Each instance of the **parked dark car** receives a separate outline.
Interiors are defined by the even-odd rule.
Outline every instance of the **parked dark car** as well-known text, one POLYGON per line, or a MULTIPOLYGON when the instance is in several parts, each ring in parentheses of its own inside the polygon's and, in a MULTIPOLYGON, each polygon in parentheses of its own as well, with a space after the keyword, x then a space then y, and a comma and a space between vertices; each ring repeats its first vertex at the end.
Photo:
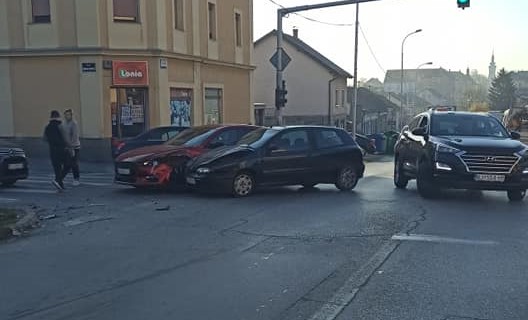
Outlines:
POLYGON ((355 139, 357 143, 366 153, 371 154, 375 154, 376 150, 375 140, 367 137, 367 136, 360 134, 355 133, 355 139))
POLYGON ((184 185, 184 169, 187 161, 207 151, 224 146, 235 145, 238 140, 246 134, 260 127, 248 125, 209 125, 189 128, 184 130, 174 137, 161 145, 149 146, 132 150, 118 156, 115 161, 115 183, 139 187, 168 187, 172 185, 184 185))
POLYGON ((417 116, 403 129, 395 146, 394 182, 397 188, 406 188, 409 179, 417 179, 418 192, 424 197, 432 197, 438 194, 439 189, 444 188, 490 190, 507 191, 508 197, 511 201, 519 201, 524 198, 528 187, 528 147, 519 141, 520 135, 515 132, 508 132, 498 119, 488 114, 457 112, 443 112, 432 110, 417 116))
POLYGON ((162 144, 178 134, 184 130, 188 127, 172 126, 163 126, 159 127, 153 128, 135 137, 127 139, 119 140, 118 139, 112 140, 112 145, 113 157, 116 158, 121 154, 134 149, 146 146, 158 145, 162 144))
POLYGON ((240 140, 236 146, 223 148, 206 153, 189 162, 186 177, 187 184, 200 190, 206 190, 228 192, 238 197, 248 196, 254 191, 257 185, 267 186, 300 185, 307 187, 312 187, 320 183, 331 183, 341 190, 350 190, 354 188, 359 180, 363 175, 365 167, 360 149, 350 135, 344 130, 332 127, 296 126, 287 127, 261 128, 248 134, 240 140))
POLYGON ((0 183, 4 186, 11 186, 19 180, 27 179, 28 175, 28 162, 24 150, 21 148, 6 142, 0 140, 0 183))

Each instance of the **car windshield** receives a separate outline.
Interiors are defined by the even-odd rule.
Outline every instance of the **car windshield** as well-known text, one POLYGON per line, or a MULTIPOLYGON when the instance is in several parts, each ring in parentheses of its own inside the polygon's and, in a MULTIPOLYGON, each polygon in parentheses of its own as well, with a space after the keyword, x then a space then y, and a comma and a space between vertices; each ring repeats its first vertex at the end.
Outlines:
POLYGON ((498 120, 492 117, 477 115, 443 114, 437 114, 432 117, 431 132, 432 135, 443 136, 469 136, 490 137, 505 138, 509 137, 509 134, 498 120))
POLYGON ((256 130, 252 131, 245 135, 238 141, 237 145, 249 145, 254 148, 257 148, 261 146, 272 137, 279 132, 279 130, 267 128, 261 128, 256 130))
POLYGON ((197 146, 201 144, 207 140, 214 132, 216 132, 217 128, 209 127, 197 127, 193 128, 189 128, 184 130, 174 137, 166 142, 165 144, 176 146, 197 146))

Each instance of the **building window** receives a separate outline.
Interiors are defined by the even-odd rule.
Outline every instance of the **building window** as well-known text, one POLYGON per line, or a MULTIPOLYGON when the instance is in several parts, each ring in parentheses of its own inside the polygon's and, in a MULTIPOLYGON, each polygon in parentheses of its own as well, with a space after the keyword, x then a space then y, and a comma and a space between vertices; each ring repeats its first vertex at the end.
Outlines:
POLYGON ((174 0, 174 13, 175 25, 175 29, 182 31, 184 31, 184 3, 183 5, 184 0, 174 0))
POLYGON ((180 126, 192 126, 192 99, 193 93, 192 89, 170 88, 170 97, 171 119, 171 125, 180 126))
POLYGON ((242 38, 241 19, 241 14, 239 13, 235 13, 235 38, 237 48, 242 46, 242 38))
POLYGON ((139 0, 113 0, 113 13, 114 21, 125 22, 139 22, 139 0))
POLYGON ((204 120, 205 124, 215 124, 222 123, 222 115, 221 117, 222 109, 222 89, 206 88, 205 91, 205 109, 204 115, 205 119, 204 120))
POLYGON ((35 23, 50 23, 51 21, 50 4, 49 0, 33 0, 31 1, 32 9, 32 22, 35 23))
POLYGON ((336 89, 335 94, 335 107, 344 107, 345 99, 344 95, 345 91, 342 89, 336 89))
POLYGON ((211 40, 215 40, 217 39, 216 20, 216 4, 212 3, 208 3, 208 23, 209 39, 211 40))

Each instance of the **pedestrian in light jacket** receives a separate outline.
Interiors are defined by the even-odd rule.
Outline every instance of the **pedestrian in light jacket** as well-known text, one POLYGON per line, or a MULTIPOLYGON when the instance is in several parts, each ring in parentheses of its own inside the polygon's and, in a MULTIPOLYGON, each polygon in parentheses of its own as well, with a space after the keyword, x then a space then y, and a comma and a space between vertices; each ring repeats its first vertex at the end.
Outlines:
POLYGON ((64 120, 61 126, 66 143, 67 147, 67 160, 69 165, 64 169, 68 170, 63 172, 64 177, 68 174, 71 168, 74 180, 72 185, 77 187, 80 183, 79 179, 80 179, 79 161, 80 151, 81 146, 79 136, 79 128, 77 122, 73 118, 73 113, 72 109, 68 109, 64 111, 64 120))

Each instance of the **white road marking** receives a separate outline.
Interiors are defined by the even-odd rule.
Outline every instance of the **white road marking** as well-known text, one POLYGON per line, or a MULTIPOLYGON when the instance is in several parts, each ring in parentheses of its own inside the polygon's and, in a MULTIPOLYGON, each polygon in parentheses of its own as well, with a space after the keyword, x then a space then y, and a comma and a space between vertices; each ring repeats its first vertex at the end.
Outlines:
POLYGON ((35 189, 29 189, 13 188, 11 189, 7 189, 3 190, 3 192, 8 193, 25 193, 50 194, 54 194, 58 192, 55 190, 35 189))
MULTIPOLYGON (((19 183, 23 183, 24 182, 28 183, 43 184, 50 184, 50 181, 48 180, 45 181, 43 180, 25 179, 27 180, 20 180, 19 183)), ((98 183, 81 181, 80 187, 81 186, 85 185, 90 186, 107 186, 114 185, 111 183, 98 183)), ((66 184, 68 183, 67 181, 66 184)))
POLYGON ((411 235, 403 234, 394 235, 391 239, 401 241, 419 241, 424 242, 447 243, 459 244, 478 245, 496 245, 499 243, 495 241, 483 240, 474 240, 445 237, 431 235, 409 234, 411 235))
POLYGON ((18 201, 18 199, 6 198, 0 198, 0 202, 13 202, 18 201))
POLYGON ((370 258, 368 262, 359 269, 359 270, 346 280, 342 287, 338 289, 331 299, 325 303, 323 305, 309 320, 335 320, 342 311, 354 298, 359 291, 360 287, 366 283, 371 275, 380 267, 391 253, 397 248, 398 244, 397 242, 388 242, 370 258))

